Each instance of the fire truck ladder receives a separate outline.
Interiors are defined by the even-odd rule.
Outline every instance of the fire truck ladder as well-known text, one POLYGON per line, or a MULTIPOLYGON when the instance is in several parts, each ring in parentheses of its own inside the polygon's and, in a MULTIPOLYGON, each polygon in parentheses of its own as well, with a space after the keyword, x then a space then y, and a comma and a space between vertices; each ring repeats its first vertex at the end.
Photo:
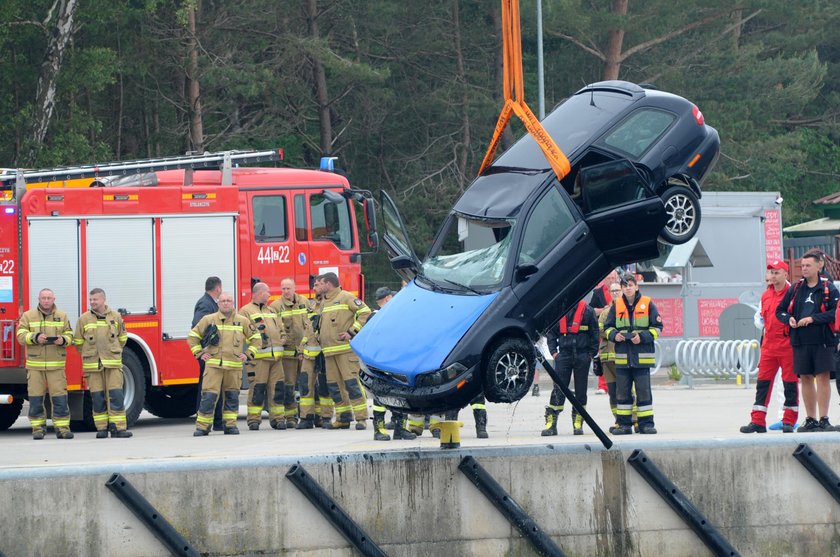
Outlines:
MULTIPOLYGON (((189 171, 204 169, 220 169, 222 173, 222 185, 232 185, 232 169, 234 164, 247 164, 281 161, 285 158, 282 149, 258 151, 229 151, 196 155, 188 155, 164 158, 112 162, 100 164, 62 167, 34 170, 19 170, 0 176, 0 191, 14 189, 18 200, 25 191, 27 183, 57 181, 76 179, 128 175, 167 170, 185 169, 189 171)), ((187 176, 185 180, 190 181, 191 176, 187 176)))

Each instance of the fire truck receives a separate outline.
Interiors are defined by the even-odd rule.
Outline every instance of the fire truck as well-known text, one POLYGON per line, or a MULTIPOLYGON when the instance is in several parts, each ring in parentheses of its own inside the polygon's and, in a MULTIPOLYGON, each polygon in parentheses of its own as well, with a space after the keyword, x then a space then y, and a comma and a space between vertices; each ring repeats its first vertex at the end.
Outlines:
MULTIPOLYGON (((368 191, 351 188, 347 178, 333 170, 331 158, 322 160, 321 170, 243 167, 239 165, 282 160, 282 150, 231 152, 0 174, 0 428, 8 429, 20 414, 27 391, 23 349, 16 341, 17 320, 24 310, 35 307, 40 289, 53 289, 58 307, 68 313, 73 323, 87 308, 87 291, 97 287, 105 290, 108 304, 123 314, 129 338, 123 354, 127 419, 133 425, 143 408, 160 417, 188 417, 195 412, 198 367, 186 343, 196 301, 203 293, 207 276, 220 276, 225 290, 234 292, 240 306, 250 302, 251 285, 258 280, 269 284, 279 296, 280 280, 294 277, 300 293, 309 294, 315 276, 332 271, 339 275, 343 288, 363 298, 364 280, 361 270, 361 243, 369 253, 378 246, 372 196, 368 191), (360 238, 357 218, 365 222, 366 233, 360 238), (63 183, 77 187, 51 187, 63 183)), ((91 406, 76 350, 68 349, 66 373, 74 428, 92 426, 91 406)))

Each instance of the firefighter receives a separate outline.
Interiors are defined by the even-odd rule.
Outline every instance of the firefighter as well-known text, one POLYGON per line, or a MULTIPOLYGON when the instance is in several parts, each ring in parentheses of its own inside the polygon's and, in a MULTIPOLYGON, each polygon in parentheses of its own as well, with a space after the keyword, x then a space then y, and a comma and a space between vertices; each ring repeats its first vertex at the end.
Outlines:
POLYGON ((599 334, 600 340, 599 349, 599 353, 596 359, 596 364, 600 369, 601 375, 604 379, 609 397, 609 403, 611 411, 614 417, 617 417, 616 390, 615 344, 608 339, 604 333, 604 324, 609 313, 609 309, 614 305, 616 299, 622 295, 620 284, 617 281, 608 285, 610 295, 612 300, 598 316, 599 334))
MULTIPOLYGON (((385 415, 386 409, 376 397, 374 397, 373 406, 373 418, 374 440, 381 441, 388 441, 392 439, 386 430, 385 415)), ((403 414, 396 412, 392 412, 392 419, 395 423, 394 428, 394 439, 411 440, 416 439, 417 435, 407 429, 407 417, 403 414)), ((388 286, 384 286, 377 289, 375 293, 376 304, 382 309, 393 297, 395 293, 388 286)), ((371 316, 371 318, 378 312, 374 311, 371 316)))
MULTIPOLYGON (((191 328, 196 326, 202 317, 218 311, 218 298, 222 291, 222 282, 220 278, 216 276, 210 276, 205 281, 205 292, 196 303, 194 307, 194 315, 191 324, 191 328)), ((222 410, 223 402, 220 396, 217 405, 214 411, 214 418, 213 429, 221 432, 224 428, 222 417, 222 410)), ((196 397, 196 413, 200 407, 205 363, 201 360, 199 360, 199 373, 196 397)))
POLYGON ((234 311, 233 297, 230 293, 222 292, 218 298, 219 311, 203 317, 188 335, 188 342, 191 350, 195 357, 205 362, 205 375, 201 397, 201 403, 197 413, 195 436, 205 436, 209 434, 213 421, 214 408, 221 393, 224 394, 223 418, 224 422, 224 434, 240 434, 236 424, 238 413, 238 401, 243 363, 248 360, 248 354, 255 355, 258 351, 256 330, 252 327, 249 320, 234 311))
POLYGON ((39 291, 37 307, 26 312, 20 318, 17 333, 18 342, 26 347, 27 387, 30 405, 28 414, 32 429, 33 439, 39 440, 44 438, 46 430, 45 395, 49 392, 52 408, 52 417, 57 439, 71 439, 75 436, 70 430, 70 417, 65 370, 66 350, 73 340, 72 331, 67 314, 55 307, 55 296, 52 290, 46 288, 39 291))
POLYGON ((107 438, 109 429, 113 438, 132 438, 132 432, 127 431, 127 427, 123 388, 122 352, 128 338, 123 320, 120 313, 108 307, 104 290, 95 287, 89 294, 89 310, 80 317, 76 325, 74 343, 81 356, 84 376, 90 392, 95 427, 97 431, 96 438, 107 438))
MULTIPOLYGON (((560 319, 557 326, 550 329, 546 335, 549 349, 554 360, 556 369, 564 385, 568 387, 573 375, 575 395, 582 406, 586 407, 589 366, 598 351, 599 337, 598 323, 594 309, 581 301, 560 319)), ((557 422, 559 413, 564 409, 565 397, 559 386, 555 384, 545 414, 545 427, 541 434, 543 437, 557 435, 557 422)), ((573 408, 572 415, 573 431, 574 435, 583 435, 583 417, 573 408)))
POLYGON ((331 272, 322 275, 325 290, 320 322, 320 341, 324 355, 329 393, 335 403, 336 420, 330 423, 328 429, 349 429, 351 417, 355 415, 357 431, 366 429, 367 405, 365 395, 358 377, 359 367, 358 357, 352 352, 349 342, 361 329, 371 312, 362 300, 341 289, 337 275, 331 272), (347 393, 342 393, 342 387, 347 393))
POLYGON ((609 340, 615 343, 617 424, 609 429, 610 433, 617 435, 632 434, 633 388, 635 387, 639 433, 644 434, 657 434, 654 421, 650 380, 650 367, 655 364, 655 341, 659 336, 663 327, 662 321, 657 309, 649 297, 641 294, 638 290, 637 278, 628 273, 619 278, 623 295, 618 298, 610 309, 605 324, 605 334, 609 340))
POLYGON ((270 297, 270 289, 266 283, 258 282, 252 286, 252 299, 250 303, 241 308, 239 313, 247 319, 255 332, 249 340, 254 342, 258 348, 254 357, 246 366, 248 383, 247 422, 249 430, 255 431, 259 429, 262 418, 262 410, 268 402, 269 423, 272 428, 280 430, 286 429, 284 395, 284 368, 283 353, 288 343, 280 316, 267 304, 270 297))
POLYGON ((309 303, 306 298, 296 293, 296 285, 293 279, 288 278, 281 280, 281 297, 270 305, 281 317, 288 341, 283 354, 283 366, 285 374, 285 391, 284 398, 286 426, 290 428, 296 428, 299 410, 295 400, 295 387, 298 385, 302 356, 297 350, 304 336, 309 313, 309 303))
POLYGON ((300 420, 295 429, 312 429, 330 421, 332 417, 333 402, 326 390, 326 378, 319 373, 323 368, 323 358, 318 337, 321 307, 323 300, 323 282, 320 277, 316 277, 313 282, 313 291, 316 297, 308 303, 307 319, 303 323, 304 332, 297 350, 301 357, 299 381, 300 402, 299 407, 300 420))
POLYGON ((772 392, 774 380, 780 367, 785 397, 782 424, 783 433, 792 433, 798 418, 798 379, 793 370, 793 352, 789 336, 789 328, 774 317, 776 309, 790 287, 787 277, 788 267, 784 261, 774 260, 767 264, 769 283, 761 298, 759 309, 759 319, 763 327, 755 403, 752 408, 750 422, 739 429, 743 433, 765 433, 767 408, 772 392))

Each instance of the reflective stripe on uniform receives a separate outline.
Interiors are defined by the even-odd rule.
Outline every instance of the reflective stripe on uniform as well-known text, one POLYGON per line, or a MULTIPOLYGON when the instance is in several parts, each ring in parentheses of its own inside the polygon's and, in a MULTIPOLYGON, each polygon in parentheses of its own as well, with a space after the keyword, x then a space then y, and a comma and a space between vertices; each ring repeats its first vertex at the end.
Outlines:
POLYGON ((476 403, 470 405, 472 410, 485 410, 487 406, 483 403, 476 403))
POLYGON ((647 405, 643 406, 637 406, 637 416, 641 418, 642 417, 653 416, 653 409, 652 405, 647 405))
POLYGON ((239 417, 237 412, 222 412, 222 417, 224 421, 235 420, 239 417))
POLYGON ((331 312, 343 310, 349 311, 349 307, 345 304, 334 304, 336 305, 327 306, 322 309, 322 313, 326 313, 331 312))
POLYGON ((102 366, 112 368, 122 368, 122 359, 101 359, 102 366))
POLYGON ((363 402, 352 406, 352 410, 355 412, 356 411, 366 410, 367 408, 367 404, 363 402))
POLYGON ((372 409, 374 412, 385 412, 386 410, 387 409, 383 406, 374 405, 373 404, 372 409))
POLYGON ((263 408, 262 406, 248 406, 247 409, 247 413, 250 415, 260 414, 263 408))
POLYGON ((199 414, 196 419, 197 423, 206 424, 212 424, 214 420, 214 416, 211 415, 207 416, 203 416, 199 414))
POLYGON ((333 346, 327 347, 322 347, 322 352, 326 355, 345 352, 350 351, 351 348, 349 344, 341 344, 333 346))
POLYGON ((65 365, 65 361, 39 361, 31 360, 27 359, 25 363, 25 367, 62 367, 65 365))
POLYGON ((99 362, 85 362, 87 363, 83 363, 83 370, 98 370, 99 368, 99 362))

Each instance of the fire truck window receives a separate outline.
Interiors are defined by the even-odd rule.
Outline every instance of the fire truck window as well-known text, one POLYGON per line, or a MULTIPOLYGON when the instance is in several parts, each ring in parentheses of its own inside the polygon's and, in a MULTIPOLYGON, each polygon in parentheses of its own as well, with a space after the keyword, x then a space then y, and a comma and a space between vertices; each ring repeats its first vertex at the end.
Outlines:
POLYGON ((312 241, 329 241, 335 244, 339 249, 348 250, 353 247, 353 242, 350 213, 347 202, 338 204, 328 201, 321 193, 310 196, 310 218, 312 229, 312 241))
POLYGON ((308 231, 306 210, 305 201, 305 195, 299 194, 294 197, 295 221, 294 225, 295 229, 295 237, 297 241, 308 241, 308 231))
POLYGON ((284 196, 274 195, 272 196, 255 196, 252 201, 253 209, 254 236, 256 241, 261 243, 274 242, 282 242, 287 240, 286 213, 286 201, 284 196))

